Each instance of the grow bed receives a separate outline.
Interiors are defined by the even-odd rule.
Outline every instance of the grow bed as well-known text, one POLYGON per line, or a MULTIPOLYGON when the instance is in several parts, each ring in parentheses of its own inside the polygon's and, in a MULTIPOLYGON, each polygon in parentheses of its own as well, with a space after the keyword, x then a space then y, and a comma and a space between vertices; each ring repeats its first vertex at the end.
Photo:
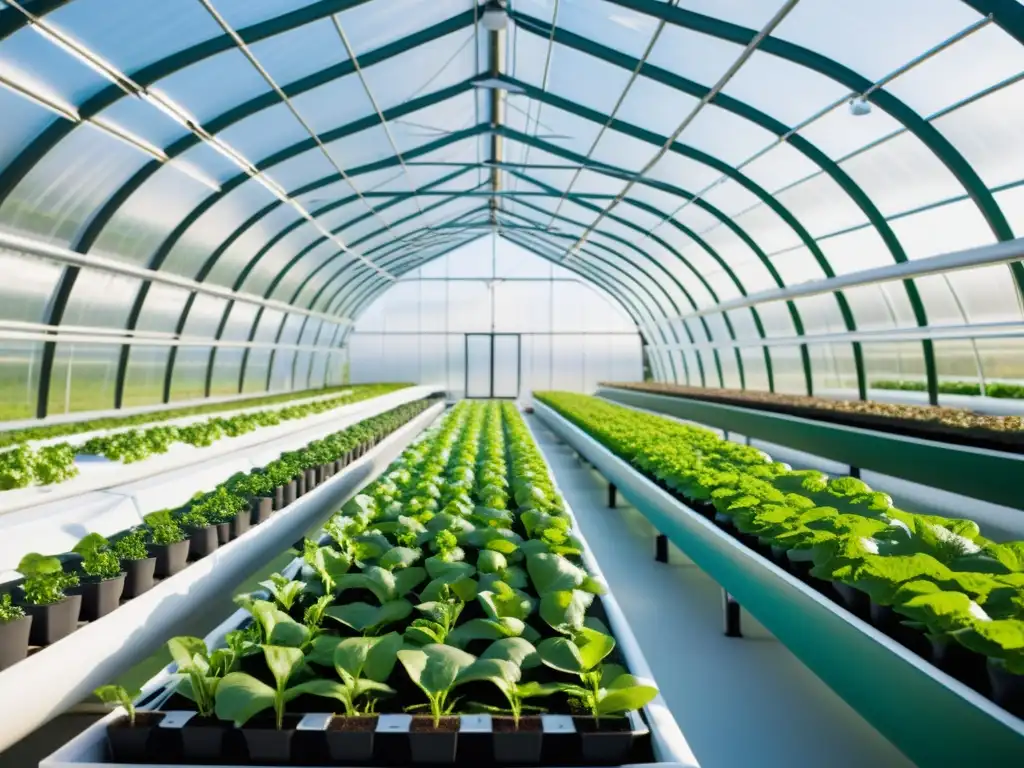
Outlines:
POLYGON ((1013 453, 1024 453, 1024 416, 994 416, 978 414, 963 409, 923 405, 903 405, 865 400, 836 400, 825 398, 742 390, 700 388, 651 382, 639 383, 600 383, 598 395, 614 399, 616 390, 628 390, 737 406, 906 436, 1013 453))
POLYGON ((597 394, 604 399, 662 413, 793 448, 859 468, 871 470, 974 498, 1014 508, 1023 507, 1017 478, 1024 469, 1024 455, 920 438, 871 428, 856 427, 752 407, 750 403, 735 404, 687 396, 669 395, 618 387, 601 387, 597 394))
POLYGON ((269 593, 241 599, 243 607, 205 641, 179 638, 171 643, 176 662, 147 686, 139 703, 146 711, 132 728, 117 711, 42 762, 45 767, 137 762, 140 745, 159 755, 161 764, 230 764, 316 765, 503 764, 581 765, 653 763, 696 765, 656 690, 642 677, 649 670, 614 600, 606 593, 584 544, 572 531, 573 517, 565 508, 526 425, 511 404, 460 404, 428 438, 409 449, 367 493, 359 496, 329 522, 319 543, 306 542, 303 557, 266 584, 269 593), (183 689, 173 673, 192 669, 217 645, 215 665, 222 677, 209 707, 222 722, 198 720, 194 681, 183 689), (606 689, 579 689, 603 717, 598 721, 569 706, 570 686, 604 677, 606 689), (524 709, 518 725, 494 711, 522 701, 548 709, 539 717, 524 709), (283 691, 304 685, 279 706, 265 697, 276 675, 283 691), (440 720, 407 714, 410 705, 426 706, 440 720), (371 713, 367 727, 356 716, 371 713), (501 690, 519 693, 506 701, 501 690))
MULTIPOLYGON (((132 599, 120 601, 119 607, 35 654, 0 673, 0 718, 6 724, 0 735, 0 750, 44 722, 84 699, 97 685, 116 677, 151 655, 199 605, 220 598, 322 521, 361 486, 374 477, 443 411, 443 404, 412 403, 358 425, 354 432, 362 437, 340 461, 340 466, 324 467, 319 482, 300 497, 266 517, 261 513, 275 505, 257 501, 242 510, 247 522, 260 523, 199 560, 181 561, 182 568, 132 599), (375 435, 370 430, 374 422, 391 424, 389 432, 375 435), (25 690, 45 690, 47 696, 24 697, 25 690)), ((189 542, 186 538, 184 553, 188 554, 189 542)), ((149 558, 150 574, 155 563, 149 558)))
MULTIPOLYGON (((749 508, 759 487, 756 482, 740 481, 747 494, 742 505, 732 492, 728 475, 717 475, 714 441, 733 453, 734 471, 740 471, 760 452, 720 440, 711 433, 581 396, 554 393, 537 395, 536 413, 555 433, 588 460, 662 532, 896 746, 921 766, 970 765, 983 753, 986 765, 1016 764, 1024 754, 1024 721, 970 687, 985 688, 987 681, 976 676, 977 664, 964 666, 949 634, 941 645, 943 670, 921 657, 933 655, 923 633, 900 624, 891 604, 925 622, 937 640, 942 639, 942 615, 924 615, 933 598, 895 603, 881 596, 875 611, 870 609, 864 593, 851 599, 852 589, 836 590, 828 582, 809 576, 809 559, 780 548, 771 551, 738 517, 734 527, 710 504, 695 501, 646 472, 677 446, 685 446, 689 432, 703 432, 704 478, 724 482, 731 492, 717 498, 733 516, 749 508), (625 422, 634 420, 637 431, 631 440, 623 430, 625 422), (611 451, 600 441, 610 440, 611 451)), ((675 488, 691 467, 682 450, 672 461, 677 470, 658 470, 675 488)), ((871 509, 885 502, 884 494, 867 494, 868 498, 833 499, 836 507, 845 502, 871 509)), ((916 531, 915 519, 932 526, 940 519, 907 515, 916 531)), ((853 524, 854 512, 846 511, 847 518, 831 520, 853 524)), ((906 514, 889 507, 888 514, 899 520, 906 514)), ((813 552, 821 568, 833 563, 813 552)), ((762 468, 782 471, 782 466, 765 464, 761 453, 762 468)), ((796 504, 797 498, 788 498, 777 507, 796 504)), ((814 473, 791 473, 793 477, 812 478, 814 473)), ((928 577, 916 576, 913 589, 928 577)), ((817 506, 825 521, 831 513, 817 506)), ((997 606, 978 597, 993 612, 997 606)), ((940 564, 933 575, 942 581, 940 564)), ((1015 699, 1003 702, 1015 708, 1015 699)))

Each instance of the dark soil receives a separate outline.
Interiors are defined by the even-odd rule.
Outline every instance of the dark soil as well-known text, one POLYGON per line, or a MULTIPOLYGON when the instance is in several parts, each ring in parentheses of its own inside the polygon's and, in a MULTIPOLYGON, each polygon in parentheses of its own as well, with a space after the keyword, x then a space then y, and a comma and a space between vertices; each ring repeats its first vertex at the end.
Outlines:
POLYGON ((574 717, 573 719, 577 732, 582 733, 597 733, 628 732, 633 730, 629 719, 625 717, 610 717, 597 719, 590 717, 574 717))
POLYGON ((520 718, 518 730, 515 726, 514 718, 509 717, 495 717, 492 719, 493 731, 501 733, 508 732, 536 732, 542 730, 542 723, 539 717, 524 717, 520 718))
POLYGON ((339 716, 332 719, 327 730, 331 731, 362 732, 373 731, 376 727, 378 720, 377 716, 365 717, 347 717, 339 716))
POLYGON ((460 721, 458 717, 441 717, 437 728, 435 728, 431 717, 424 717, 420 716, 413 718, 410 728, 410 732, 422 733, 439 732, 437 731, 450 732, 454 732, 458 731, 460 725, 460 721))
MULTIPOLYGON (((161 712, 137 712, 135 718, 135 723, 134 727, 152 727, 157 725, 166 716, 161 712)), ((107 727, 114 728, 128 728, 132 727, 127 716, 123 716, 111 722, 107 727)))

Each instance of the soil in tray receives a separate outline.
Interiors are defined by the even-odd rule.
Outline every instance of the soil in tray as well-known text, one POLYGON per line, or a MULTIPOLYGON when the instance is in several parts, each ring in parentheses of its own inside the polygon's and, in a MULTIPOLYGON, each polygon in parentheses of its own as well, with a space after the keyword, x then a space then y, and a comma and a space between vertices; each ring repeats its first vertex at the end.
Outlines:
POLYGON ((783 414, 831 423, 862 428, 931 440, 1024 454, 1024 431, 1009 429, 1005 431, 980 427, 956 427, 936 421, 836 410, 826 406, 820 407, 777 402, 764 398, 722 395, 654 388, 624 387, 625 391, 635 391, 714 403, 783 414))
POLYGON ((457 717, 441 717, 436 728, 431 717, 423 716, 417 716, 412 719, 410 727, 410 733, 458 732, 460 725, 460 719, 457 717))

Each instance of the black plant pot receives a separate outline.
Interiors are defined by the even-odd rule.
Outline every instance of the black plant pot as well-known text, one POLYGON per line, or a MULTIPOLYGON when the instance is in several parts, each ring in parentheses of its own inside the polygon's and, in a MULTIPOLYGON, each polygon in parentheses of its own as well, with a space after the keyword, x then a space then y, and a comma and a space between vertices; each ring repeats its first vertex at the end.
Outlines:
POLYGON ((414 718, 409 735, 409 743, 412 764, 446 764, 455 762, 458 737, 458 718, 441 718, 441 727, 434 730, 431 718, 414 718))
POLYGON ((633 735, 627 718, 602 718, 599 722, 590 717, 575 717, 574 721, 580 736, 580 752, 585 765, 620 765, 626 762, 632 746, 633 735))
POLYGON ((251 525, 258 525, 269 520, 272 515, 274 510, 282 507, 280 506, 275 506, 276 495, 280 494, 283 506, 283 487, 279 487, 275 489, 275 498, 265 497, 256 497, 252 500, 250 521, 251 525))
POLYGON ((157 558, 153 556, 137 560, 121 560, 121 566, 125 573, 125 578, 122 598, 127 599, 137 597, 152 588, 155 582, 155 571, 157 558))
POLYGON ((130 726, 127 714, 111 722, 107 727, 108 741, 114 762, 123 763, 137 763, 147 761, 148 748, 150 739, 156 727, 163 718, 163 713, 136 712, 135 726, 130 726))
POLYGON ((295 731, 293 722, 291 729, 286 722, 284 729, 278 730, 271 725, 267 727, 246 726, 241 729, 247 746, 250 761, 255 764, 269 764, 286 765, 290 763, 291 744, 295 731))
POLYGON ((308 492, 306 481, 306 477, 304 472, 300 472, 300 474, 292 481, 295 486, 295 497, 300 498, 308 492))
POLYGON ((373 759, 374 743, 374 731, 378 717, 334 717, 325 733, 327 745, 331 760, 337 764, 369 763, 373 759))
POLYGON ((968 649, 948 636, 937 637, 932 635, 925 635, 931 646, 931 660, 934 665, 985 696, 989 696, 990 675, 988 671, 985 657, 968 649))
POLYGON ((867 594, 841 582, 833 581, 832 584, 834 589, 841 599, 844 606, 851 612, 860 618, 865 619, 869 619, 870 615, 870 599, 867 594))
POLYGON ((213 525, 209 525, 202 528, 190 529, 189 534, 191 544, 190 545, 188 556, 193 559, 198 559, 212 554, 218 547, 218 538, 217 527, 213 525))
POLYGON ((284 486, 283 499, 283 503, 282 507, 286 507, 295 502, 299 495, 297 482, 294 478, 284 486))
POLYGON ((171 577, 185 568, 190 550, 190 542, 187 538, 172 544, 149 544, 149 553, 156 558, 155 571, 155 576, 160 579, 171 577))
POLYGON ((94 621, 110 613, 119 607, 124 588, 127 573, 123 572, 116 577, 96 582, 83 582, 79 589, 81 596, 81 604, 80 619, 84 621, 94 621))
POLYGON ((227 522, 223 523, 219 523, 215 525, 218 546, 222 546, 230 542, 231 538, 231 522, 227 522))
POLYGON ((306 490, 307 493, 315 489, 319 483, 318 473, 316 468, 306 469, 304 474, 305 478, 306 490))
POLYGON ((987 665, 987 671, 992 693, 992 699, 1000 706, 1019 717, 1024 717, 1024 676, 1011 673, 1005 667, 989 658, 987 665))
POLYGON ((26 658, 28 650, 31 627, 33 619, 31 615, 27 615, 18 619, 6 622, 0 622, 0 670, 5 669, 26 658))
POLYGON ((192 717, 181 729, 182 756, 186 762, 209 763, 217 763, 222 757, 224 737, 229 728, 228 724, 215 718, 206 718, 192 717))
MULTIPOLYGON (((251 512, 247 510, 242 510, 228 523, 229 531, 229 539, 233 540, 245 534, 250 528, 252 524, 251 516, 251 512)), ((268 503, 271 500, 267 499, 268 503)))
POLYGON ((521 718, 518 731, 515 727, 513 718, 493 718, 493 758, 496 763, 520 765, 537 764, 541 759, 543 740, 542 726, 539 718, 521 718))
POLYGON ((37 646, 46 646, 54 643, 70 634, 77 628, 81 606, 82 598, 80 594, 69 594, 60 602, 48 605, 38 605, 24 604, 23 608, 28 615, 32 616, 31 629, 29 637, 29 644, 37 646))
POLYGON ((287 502, 285 501, 286 485, 278 486, 274 489, 273 506, 274 511, 279 510, 286 506, 287 502))

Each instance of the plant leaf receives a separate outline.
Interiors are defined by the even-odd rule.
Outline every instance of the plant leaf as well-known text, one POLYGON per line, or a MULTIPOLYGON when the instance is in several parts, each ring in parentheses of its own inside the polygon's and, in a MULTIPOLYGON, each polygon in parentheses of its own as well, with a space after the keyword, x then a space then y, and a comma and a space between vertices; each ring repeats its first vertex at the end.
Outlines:
POLYGON ((275 679, 279 689, 283 689, 291 677, 304 661, 304 655, 299 648, 269 645, 262 645, 267 665, 275 679))
POLYGON ((233 722, 236 727, 241 727, 255 715, 274 706, 275 692, 270 686, 245 673, 233 672, 225 676, 217 687, 215 713, 218 719, 233 722))
POLYGON ((447 692, 452 688, 461 671, 474 663, 475 659, 472 655, 448 645, 432 644, 419 649, 399 651, 397 655, 411 678, 428 696, 435 697, 447 692))
POLYGON ((494 641, 481 655, 479 659, 491 658, 508 661, 516 664, 525 670, 537 667, 542 663, 536 648, 533 644, 521 637, 510 637, 494 641))

